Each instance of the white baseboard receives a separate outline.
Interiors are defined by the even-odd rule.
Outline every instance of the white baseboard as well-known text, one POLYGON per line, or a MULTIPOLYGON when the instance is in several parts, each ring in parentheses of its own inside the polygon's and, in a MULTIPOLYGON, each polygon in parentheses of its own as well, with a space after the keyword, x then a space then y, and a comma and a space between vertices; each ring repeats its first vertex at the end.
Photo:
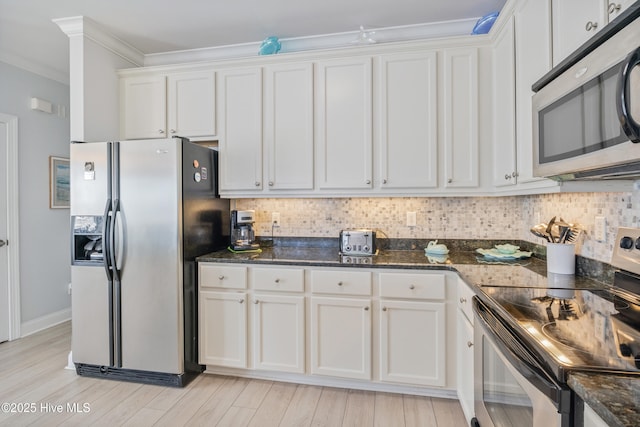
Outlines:
POLYGON ((71 319, 71 308, 62 310, 34 319, 21 323, 21 337, 27 336, 56 325, 71 319))

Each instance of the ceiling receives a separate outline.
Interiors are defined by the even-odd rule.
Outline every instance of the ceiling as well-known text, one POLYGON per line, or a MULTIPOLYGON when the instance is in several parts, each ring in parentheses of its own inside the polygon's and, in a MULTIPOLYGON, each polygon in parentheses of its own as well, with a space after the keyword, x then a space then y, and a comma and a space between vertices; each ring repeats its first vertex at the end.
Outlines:
POLYGON ((281 40, 325 34, 352 32, 357 35, 358 28, 377 29, 447 21, 475 19, 501 9, 506 0, 458 0, 454 1, 426 0, 225 0, 0 0, 0 60, 61 81, 68 81, 69 65, 68 38, 52 20, 65 17, 85 16, 98 23, 108 32, 147 54, 258 42, 269 36, 278 36, 281 40))

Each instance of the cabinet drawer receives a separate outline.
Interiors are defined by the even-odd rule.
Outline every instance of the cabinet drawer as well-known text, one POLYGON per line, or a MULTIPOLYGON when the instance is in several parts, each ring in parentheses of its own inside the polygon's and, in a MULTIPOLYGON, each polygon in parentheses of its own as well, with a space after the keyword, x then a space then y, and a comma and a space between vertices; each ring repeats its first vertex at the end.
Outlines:
POLYGON ((311 287, 313 293, 326 294, 359 295, 371 295, 371 272, 337 271, 322 271, 311 271, 311 287))
POLYGON ((380 273, 380 293, 381 297, 405 298, 445 300, 445 274, 427 274, 405 273, 380 273))
POLYGON ((207 287, 233 289, 247 289, 247 271, 246 267, 209 264, 199 264, 199 281, 200 287, 207 287))
POLYGON ((473 315, 472 300, 474 293, 470 287, 465 283, 459 280, 458 285, 458 293, 457 304, 458 308, 462 311, 470 323, 473 324, 474 319, 473 315))
POLYGON ((251 268, 252 278, 252 287, 257 290, 272 291, 304 292, 304 269, 298 269, 264 268, 251 268))

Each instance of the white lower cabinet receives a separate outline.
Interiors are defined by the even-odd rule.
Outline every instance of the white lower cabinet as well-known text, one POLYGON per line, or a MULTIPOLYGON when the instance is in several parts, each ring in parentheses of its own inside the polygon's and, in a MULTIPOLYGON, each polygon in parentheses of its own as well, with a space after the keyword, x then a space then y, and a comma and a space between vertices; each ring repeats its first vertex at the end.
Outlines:
POLYGON ((258 369, 301 373, 305 373, 305 309, 304 296, 254 294, 252 303, 253 331, 252 329, 254 367, 258 369))
POLYGON ((311 374, 318 375, 324 375, 367 380, 371 380, 371 320, 370 299, 353 298, 311 297, 311 374))
POLYGON ((199 295, 199 335, 200 339, 199 362, 203 364, 242 368, 247 368, 247 339, 248 335, 247 324, 247 294, 243 292, 223 292, 201 291, 199 295))
POLYGON ((380 380, 420 385, 446 386, 445 351, 445 303, 437 302, 382 300, 380 314, 380 380))

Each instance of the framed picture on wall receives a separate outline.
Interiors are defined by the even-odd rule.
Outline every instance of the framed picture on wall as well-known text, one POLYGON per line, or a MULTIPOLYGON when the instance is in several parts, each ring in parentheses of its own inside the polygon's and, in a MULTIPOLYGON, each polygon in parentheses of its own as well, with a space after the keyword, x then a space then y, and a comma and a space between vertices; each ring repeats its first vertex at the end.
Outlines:
POLYGON ((70 208, 70 172, 69 159, 60 157, 51 156, 49 157, 50 179, 50 208, 54 209, 61 208, 70 208))

